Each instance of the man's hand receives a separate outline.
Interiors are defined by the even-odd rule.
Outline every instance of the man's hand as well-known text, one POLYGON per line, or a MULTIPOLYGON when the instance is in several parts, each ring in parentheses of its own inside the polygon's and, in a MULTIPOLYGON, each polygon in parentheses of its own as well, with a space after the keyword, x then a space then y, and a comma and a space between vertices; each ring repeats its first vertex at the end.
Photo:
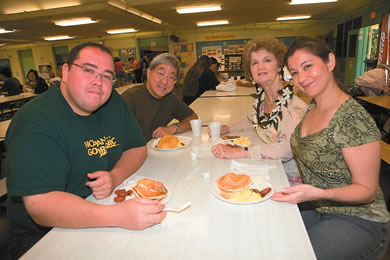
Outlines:
POLYGON ((110 172, 104 171, 95 171, 97 172, 87 174, 88 178, 92 180, 92 181, 87 182, 86 185, 90 188, 91 188, 93 194, 96 199, 103 199, 110 195, 112 192, 114 187, 113 182, 112 176, 110 172))
POLYGON ((136 230, 142 230, 149 227, 160 223, 166 216, 167 212, 163 210, 165 206, 164 204, 159 204, 159 202, 155 200, 148 199, 142 198, 135 198, 122 202, 118 207, 113 213, 117 221, 114 222, 119 226, 127 229, 136 230))
POLYGON ((155 138, 160 138, 166 135, 172 135, 176 133, 176 127, 173 125, 165 127, 159 127, 153 131, 152 137, 153 136, 155 138))

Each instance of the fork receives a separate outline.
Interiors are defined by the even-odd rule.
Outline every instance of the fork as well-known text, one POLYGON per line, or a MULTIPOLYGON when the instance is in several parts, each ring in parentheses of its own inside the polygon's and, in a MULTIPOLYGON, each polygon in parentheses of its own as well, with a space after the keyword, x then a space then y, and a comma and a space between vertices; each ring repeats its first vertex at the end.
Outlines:
POLYGON ((187 202, 178 208, 164 208, 163 211, 166 211, 177 212, 177 213, 182 211, 189 207, 190 205, 191 207, 191 202, 189 201, 187 202))
POLYGON ((265 167, 260 167, 244 168, 240 168, 236 167, 231 169, 239 172, 244 173, 255 170, 265 170, 273 168, 276 168, 276 165, 275 167, 273 166, 269 166, 265 167))

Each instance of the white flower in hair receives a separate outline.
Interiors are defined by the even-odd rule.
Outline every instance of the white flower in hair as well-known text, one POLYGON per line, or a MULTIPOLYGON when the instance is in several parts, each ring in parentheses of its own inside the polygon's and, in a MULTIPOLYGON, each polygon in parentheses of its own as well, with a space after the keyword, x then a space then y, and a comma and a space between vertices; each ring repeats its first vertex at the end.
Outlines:
POLYGON ((292 76, 291 76, 287 67, 285 65, 282 70, 283 72, 283 77, 284 81, 290 81, 292 80, 292 76))

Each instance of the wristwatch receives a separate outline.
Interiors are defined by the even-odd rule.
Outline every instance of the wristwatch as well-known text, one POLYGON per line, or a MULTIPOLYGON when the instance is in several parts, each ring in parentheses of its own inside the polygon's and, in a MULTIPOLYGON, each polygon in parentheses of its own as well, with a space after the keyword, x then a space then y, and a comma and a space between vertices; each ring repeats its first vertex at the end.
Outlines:
POLYGON ((248 147, 244 147, 244 157, 247 158, 248 158, 248 147))
POLYGON ((176 129, 176 134, 178 132, 179 128, 180 128, 179 123, 175 123, 174 125, 176 129))

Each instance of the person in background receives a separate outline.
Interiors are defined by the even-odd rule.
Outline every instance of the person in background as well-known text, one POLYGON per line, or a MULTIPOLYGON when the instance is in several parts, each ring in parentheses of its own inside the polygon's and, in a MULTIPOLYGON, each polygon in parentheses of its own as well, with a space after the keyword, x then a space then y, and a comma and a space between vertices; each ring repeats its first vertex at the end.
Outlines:
POLYGON ((135 58, 133 58, 132 68, 133 68, 135 75, 137 83, 140 83, 144 82, 142 80, 142 70, 141 63, 135 58))
POLYGON ((61 80, 62 76, 62 65, 61 65, 59 66, 58 66, 56 71, 57 75, 57 76, 50 79, 49 78, 49 83, 50 85, 48 86, 51 86, 56 83, 58 83, 59 84, 61 80))
POLYGON ((120 87, 125 85, 125 79, 124 64, 119 57, 115 57, 114 60, 115 71, 116 75, 117 83, 117 87, 120 87))
POLYGON ((138 124, 126 104, 117 92, 112 90, 112 80, 115 74, 113 59, 110 50, 98 43, 84 43, 73 48, 69 54, 67 61, 63 66, 63 77, 60 85, 55 85, 39 97, 29 102, 16 114, 11 123, 6 136, 7 160, 8 220, 12 229, 9 248, 14 259, 18 258, 49 231, 51 227, 74 228, 105 227, 118 227, 137 230, 146 228, 159 223, 165 218, 164 206, 157 201, 141 198, 131 199, 118 204, 101 205, 84 200, 91 194, 97 199, 104 199, 112 193, 114 188, 139 169, 147 155, 146 143, 138 124))
POLYGON ((0 89, 0 92, 7 92, 6 96, 11 96, 20 94, 22 91, 22 87, 18 79, 12 77, 12 74, 9 68, 1 68, 0 71, 0 80, 4 81, 4 82, 0 89))
POLYGON ((176 94, 172 92, 175 84, 180 74, 180 63, 174 56, 168 53, 164 53, 153 58, 147 71, 147 80, 145 84, 133 87, 125 91, 122 96, 132 112, 133 112, 141 127, 146 140, 148 141, 153 138, 159 138, 170 134, 174 134, 187 131, 191 129, 190 120, 199 118, 188 106, 180 100, 176 94), (180 122, 169 126, 166 125, 174 119, 176 119, 180 122))
POLYGON ((147 56, 143 56, 143 57, 141 61, 142 73, 142 82, 145 82, 147 79, 147 69, 149 66, 149 61, 147 56))
POLYGON ((370 70, 365 72, 361 75, 355 79, 356 86, 361 89, 366 96, 375 96, 390 95, 390 65, 378 64, 376 68, 370 70))
POLYGON ((27 88, 31 88, 35 95, 36 94, 40 94, 44 92, 48 89, 48 86, 45 80, 39 76, 37 71, 33 69, 30 69, 27 74, 28 83, 27 84, 27 88))
POLYGON ((315 252, 317 259, 382 259, 389 239, 390 225, 390 215, 386 207, 384 197, 378 183, 380 162, 380 134, 373 119, 362 106, 340 89, 334 75, 336 60, 334 53, 324 42, 314 38, 300 37, 288 49, 285 58, 295 86, 314 98, 315 103, 311 104, 302 120, 296 128, 291 138, 291 146, 303 177, 303 184, 284 188, 274 194, 271 199, 282 202, 297 203, 311 201, 314 209, 302 211, 302 217, 315 252))
POLYGON ((188 106, 207 90, 213 89, 215 90, 217 85, 221 84, 220 83, 215 74, 210 68, 211 62, 210 58, 206 55, 201 55, 203 56, 199 57, 195 64, 190 68, 185 76, 183 84, 183 100, 188 106))
MULTIPOLYGON (((216 58, 212 57, 210 59, 210 63, 211 63, 209 67, 210 70, 214 73, 217 78, 217 79, 221 78, 220 74, 221 74, 218 70, 220 66, 220 64, 216 58)), ((220 79, 219 81, 221 81, 220 79)))
POLYGON ((49 76, 49 80, 50 79, 55 77, 55 74, 53 70, 52 71, 52 66, 50 65, 48 66, 47 67, 47 72, 49 76))
POLYGON ((269 37, 252 38, 245 46, 244 51, 244 69, 246 77, 257 83, 257 98, 254 104, 254 110, 246 117, 241 120, 230 125, 223 125, 221 129, 221 134, 240 131, 250 129, 254 127, 263 144, 249 147, 248 151, 241 147, 232 147, 221 144, 216 145, 212 147, 212 153, 218 158, 249 158, 258 159, 262 158, 281 159, 290 183, 293 185, 302 182, 290 148, 290 137, 296 126, 300 121, 304 114, 308 106, 308 101, 292 84, 282 81, 280 75, 282 71, 283 63, 283 57, 287 49, 285 44, 275 38, 269 37))

